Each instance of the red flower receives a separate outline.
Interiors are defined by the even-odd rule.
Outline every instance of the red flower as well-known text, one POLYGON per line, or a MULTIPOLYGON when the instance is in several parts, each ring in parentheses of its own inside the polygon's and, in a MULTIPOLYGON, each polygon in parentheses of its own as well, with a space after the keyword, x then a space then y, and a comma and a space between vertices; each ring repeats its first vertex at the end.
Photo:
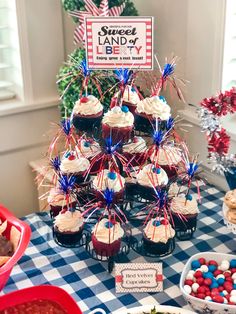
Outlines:
POLYGON ((208 142, 208 151, 211 152, 215 152, 219 154, 220 155, 224 155, 228 153, 230 142, 230 136, 228 136, 225 129, 223 128, 219 131, 215 132, 209 137, 208 142))

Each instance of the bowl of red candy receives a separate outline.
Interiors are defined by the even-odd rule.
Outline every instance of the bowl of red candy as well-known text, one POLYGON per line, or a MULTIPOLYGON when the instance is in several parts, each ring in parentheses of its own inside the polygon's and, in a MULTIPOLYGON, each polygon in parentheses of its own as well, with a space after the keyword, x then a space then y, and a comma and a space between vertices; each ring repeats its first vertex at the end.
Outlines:
POLYGON ((232 255, 228 254, 211 252, 203 252, 193 255, 188 261, 183 270, 180 281, 180 289, 185 299, 192 308, 198 313, 223 314, 223 313, 236 314, 236 255, 232 255))

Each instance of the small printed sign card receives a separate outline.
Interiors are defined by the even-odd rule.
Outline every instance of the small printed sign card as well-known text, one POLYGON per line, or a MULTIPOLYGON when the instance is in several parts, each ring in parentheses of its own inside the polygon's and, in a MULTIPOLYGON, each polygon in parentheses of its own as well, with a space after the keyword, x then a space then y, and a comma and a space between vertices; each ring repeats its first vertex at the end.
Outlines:
POLYGON ((116 291, 117 293, 136 292, 159 292, 163 290, 163 280, 162 267, 162 263, 124 263, 120 264, 115 264, 115 273, 116 291))
POLYGON ((93 69, 113 69, 121 67, 126 68, 136 68, 149 70, 153 68, 153 17, 88 17, 85 19, 86 35, 86 48, 88 68, 93 69))

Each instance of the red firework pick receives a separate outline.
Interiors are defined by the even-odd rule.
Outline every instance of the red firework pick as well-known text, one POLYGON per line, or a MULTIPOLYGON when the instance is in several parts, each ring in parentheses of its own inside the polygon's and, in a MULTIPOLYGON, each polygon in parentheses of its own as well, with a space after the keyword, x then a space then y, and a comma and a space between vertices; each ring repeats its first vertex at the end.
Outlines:
POLYGON ((200 103, 202 107, 204 107, 215 115, 219 117, 227 115, 228 113, 232 113, 236 112, 236 88, 234 87, 229 91, 227 91, 223 93, 222 92, 217 95, 218 96, 202 99, 204 100, 200 103))
POLYGON ((230 136, 228 135, 227 134, 225 129, 223 128, 219 131, 217 131, 211 134, 210 135, 208 138, 208 149, 209 153, 215 152, 213 153, 218 153, 220 156, 225 155, 228 153, 230 144, 230 136))

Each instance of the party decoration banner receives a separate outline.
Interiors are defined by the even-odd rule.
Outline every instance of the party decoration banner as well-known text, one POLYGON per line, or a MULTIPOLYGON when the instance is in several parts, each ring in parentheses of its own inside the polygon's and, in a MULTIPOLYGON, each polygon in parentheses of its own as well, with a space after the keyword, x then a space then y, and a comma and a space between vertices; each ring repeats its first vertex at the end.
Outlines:
POLYGON ((153 68, 153 17, 88 17, 85 19, 86 35, 86 48, 88 68, 93 69, 115 69, 118 67, 149 70, 153 68))

